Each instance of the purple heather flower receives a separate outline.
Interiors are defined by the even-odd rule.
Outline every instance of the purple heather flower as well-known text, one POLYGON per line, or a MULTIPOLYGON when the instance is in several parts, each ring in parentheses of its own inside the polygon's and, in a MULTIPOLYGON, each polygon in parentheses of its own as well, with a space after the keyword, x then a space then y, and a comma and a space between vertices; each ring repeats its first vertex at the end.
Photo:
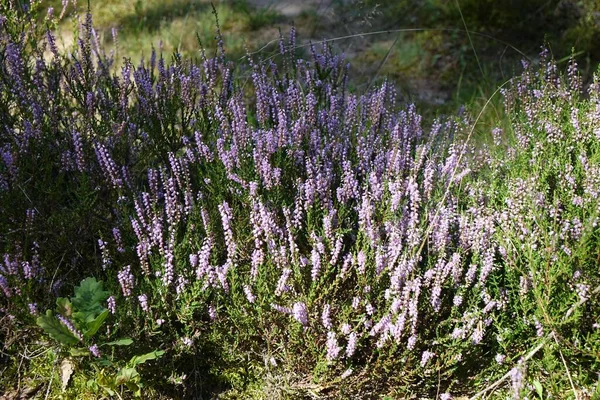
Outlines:
POLYGON ((91 353, 94 357, 99 358, 103 355, 102 354, 99 349, 99 347, 95 344, 89 347, 90 354, 91 353))
POLYGON ((335 332, 329 331, 327 335, 327 353, 326 357, 328 361, 330 361, 335 360, 338 356, 342 348, 338 345, 336 337, 335 332))
POLYGON ((210 305, 208 308, 208 313, 211 320, 212 321, 214 321, 216 319, 217 315, 217 311, 215 306, 214 305, 210 305))
POLYGON ((308 326, 308 316, 307 309, 305 304, 301 302, 298 302, 294 303, 292 311, 294 319, 295 319, 301 324, 304 326, 308 326))
POLYGON ((83 336, 80 331, 76 329, 72 322, 60 314, 55 315, 63 325, 68 328, 68 329, 79 341, 83 341, 83 336))
POLYGON ((425 367, 430 360, 435 357, 435 353, 434 353, 427 350, 422 353, 421 361, 420 363, 421 367, 425 367))
POLYGON ((146 294, 141 294, 143 295, 138 296, 138 300, 143 311, 147 313, 151 311, 150 310, 148 303, 148 299, 146 294))
POLYGON ((321 317, 323 325, 326 329, 331 329, 332 326, 330 318, 330 308, 331 308, 329 304, 327 304, 323 307, 323 311, 321 317))
POLYGON ((114 315, 116 311, 116 302, 114 296, 110 296, 107 300, 107 307, 110 312, 110 313, 114 315))
POLYGON ((520 362, 517 366, 510 370, 511 387, 512 389, 513 399, 521 399, 521 392, 525 384, 524 373, 520 362))
POLYGON ((122 289, 123 295, 128 298, 132 293, 133 288, 134 284, 134 277, 131 271, 131 267, 128 265, 122 270, 118 274, 118 279, 122 289))
POLYGON ((502 354, 497 354, 495 357, 495 361, 500 365, 502 365, 504 362, 506 358, 506 356, 502 354))
POLYGON ((351 332, 348 337, 348 340, 346 348, 346 356, 351 358, 355 351, 358 339, 358 336, 356 332, 351 332))
POLYGON ((37 316, 39 312, 36 303, 32 303, 28 304, 29 311, 31 315, 36 316, 37 316))
POLYGON ((253 294, 250 287, 248 285, 244 285, 244 291, 247 299, 250 303, 254 303, 256 299, 256 298, 253 294))

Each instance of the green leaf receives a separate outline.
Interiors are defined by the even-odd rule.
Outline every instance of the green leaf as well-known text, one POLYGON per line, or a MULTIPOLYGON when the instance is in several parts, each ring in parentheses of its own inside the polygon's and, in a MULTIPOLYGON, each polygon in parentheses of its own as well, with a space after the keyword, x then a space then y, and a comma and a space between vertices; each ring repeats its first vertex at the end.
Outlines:
POLYGON ((88 338, 92 337, 99 329, 108 316, 109 315, 109 311, 110 310, 106 309, 94 319, 91 321, 87 323, 87 329, 84 333, 84 337, 88 338))
POLYGON ((90 354, 89 349, 85 348, 71 348, 69 351, 70 355, 74 357, 86 356, 90 354))
POLYGON ((135 356, 130 360, 130 364, 134 366, 144 363, 147 361, 152 360, 159 358, 166 353, 162 350, 157 350, 140 356, 135 356))
POLYGON ((108 342, 101 345, 103 346, 105 345, 110 346, 128 346, 132 344, 133 342, 134 341, 130 338, 123 338, 118 340, 110 342, 108 342))
POLYGON ((141 397, 141 388, 140 384, 133 382, 130 381, 125 383, 129 390, 131 390, 133 393, 134 397, 141 397))
POLYGON ((541 400, 542 398, 543 400, 543 389, 541 383, 540 384, 539 380, 536 380, 532 382, 534 383, 533 384, 536 389, 536 391, 541 400))
POLYGON ((115 381, 116 385, 121 385, 127 382, 134 381, 137 377, 139 380, 139 374, 135 368, 122 368, 119 372, 115 378, 115 381))
POLYGON ((57 312, 67 317, 71 317, 73 311, 73 307, 71 302, 70 302, 68 298, 66 298, 58 297, 56 301, 57 308, 57 312))
POLYGON ((103 290, 103 283, 91 277, 83 280, 78 287, 75 288, 75 296, 70 299, 74 307, 77 311, 72 315, 79 321, 84 322, 95 319, 97 315, 102 313, 105 309, 104 304, 109 296, 109 292, 103 290))
POLYGON ((46 314, 38 317, 36 321, 38 326, 39 326, 52 338, 62 344, 67 345, 72 345, 78 343, 79 341, 69 330, 69 329, 60 322, 53 314, 52 310, 47 310, 46 314))

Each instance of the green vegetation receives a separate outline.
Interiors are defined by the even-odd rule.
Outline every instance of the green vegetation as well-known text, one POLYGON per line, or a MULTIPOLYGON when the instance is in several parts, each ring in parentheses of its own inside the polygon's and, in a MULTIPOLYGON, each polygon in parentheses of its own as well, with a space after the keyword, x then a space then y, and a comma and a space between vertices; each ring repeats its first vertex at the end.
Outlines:
MULTIPOLYGON (((309 46, 297 42, 294 28, 260 51, 247 54, 243 45, 251 31, 267 34, 273 21, 287 21, 275 6, 257 11, 248 3, 221 3, 213 9, 204 3, 151 2, 94 4, 90 13, 69 8, 70 20, 45 15, 45 4, 0 3, 0 237, 0 393, 9 398, 215 398, 234 399, 363 398, 392 399, 534 398, 573 399, 600 398, 600 125, 600 73, 588 75, 578 67, 576 55, 558 62, 547 49, 512 68, 520 74, 501 80, 489 60, 494 52, 457 28, 394 32, 396 36, 359 38, 352 33, 359 24, 383 24, 389 16, 370 12, 352 17, 341 3, 332 16, 319 18, 307 11, 296 15, 298 30, 347 30, 351 38, 309 46), (436 69, 438 85, 429 97, 411 105, 412 92, 436 69), (459 61, 455 65, 431 55, 446 44, 459 61), (65 32, 74 25, 73 45, 59 48, 56 33, 65 32), (121 31, 118 47, 106 36, 116 19, 121 31), (442 102, 436 95, 454 78, 454 93, 442 102), (181 35, 188 23, 199 32, 194 43, 181 35), (162 48, 151 44, 169 31, 162 48), (354 67, 337 51, 345 47, 354 67), (417 81, 396 84, 410 75, 417 81), (467 106, 454 111, 470 96, 467 106)), ((423 1, 417 18, 441 24, 459 12, 461 24, 501 32, 515 11, 491 7, 493 22, 472 2, 459 3, 423 1)), ((574 32, 589 21, 581 16, 564 25, 564 32, 574 32)), ((519 28, 536 35, 534 21, 519 28)), ((544 7, 534 13, 530 15, 550 18, 544 7)))

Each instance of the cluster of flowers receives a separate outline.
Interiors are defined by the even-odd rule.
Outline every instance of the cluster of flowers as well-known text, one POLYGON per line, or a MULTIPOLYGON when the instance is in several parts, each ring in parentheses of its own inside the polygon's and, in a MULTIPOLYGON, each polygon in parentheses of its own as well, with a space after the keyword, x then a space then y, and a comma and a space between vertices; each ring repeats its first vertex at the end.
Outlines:
MULTIPOLYGON (((437 120, 427 129, 413 105, 397 111, 395 87, 386 83, 360 96, 347 90, 348 65, 325 45, 321 53, 311 47, 312 61, 294 59, 294 34, 280 45, 283 68, 271 62, 245 64, 248 84, 236 79, 222 49, 214 60, 204 57, 199 64, 176 57, 170 65, 156 55, 136 68, 126 61, 118 75, 110 73, 112 61, 101 52, 89 17, 81 27, 79 46, 71 59, 58 55, 51 32, 41 44, 52 49, 49 60, 40 53, 31 64, 22 42, 2 30, 0 91, 3 103, 0 170, 0 189, 3 199, 21 190, 20 183, 31 175, 29 166, 41 151, 56 155, 54 172, 70 180, 87 175, 104 194, 117 226, 108 226, 98 242, 101 267, 96 273, 110 276, 116 289, 108 307, 114 315, 120 308, 141 310, 147 322, 164 321, 195 296, 206 300, 196 312, 223 321, 241 306, 250 318, 259 310, 262 318, 299 324, 297 340, 318 344, 317 355, 343 371, 372 354, 387 354, 384 349, 409 355, 425 370, 443 355, 442 340, 451 340, 458 349, 446 363, 467 366, 475 344, 499 347, 498 336, 503 318, 521 317, 534 334, 544 335, 542 319, 512 306, 514 302, 521 304, 541 278, 530 273, 521 255, 533 251, 541 264, 569 259, 581 241, 597 231, 597 200, 600 189, 599 143, 600 95, 597 83, 590 87, 590 108, 577 108, 575 99, 582 88, 574 71, 565 86, 551 61, 543 59, 545 77, 526 65, 523 77, 505 95, 508 110, 519 115, 512 128, 518 140, 501 158, 494 151, 509 139, 500 128, 493 131, 495 147, 472 147, 456 138, 470 137, 470 121, 467 117, 437 120), (535 170, 541 163, 547 168, 543 173, 515 171, 514 164, 535 170), (565 114, 572 128, 564 131, 565 114)), ((39 245, 24 253, 26 240, 9 248, 0 266, 0 284, 7 310, 23 281, 47 282, 37 255, 39 245)), ((586 293, 597 278, 584 265, 573 279, 552 289, 586 293)), ((20 218, 27 227, 35 223, 31 205, 20 218)))

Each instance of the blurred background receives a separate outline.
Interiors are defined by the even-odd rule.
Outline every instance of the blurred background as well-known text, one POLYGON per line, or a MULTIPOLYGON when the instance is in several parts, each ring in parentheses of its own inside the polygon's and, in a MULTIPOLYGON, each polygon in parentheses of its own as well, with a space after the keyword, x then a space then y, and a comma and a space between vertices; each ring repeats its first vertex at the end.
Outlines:
MULTIPOLYGON (((564 69, 570 57, 575 56, 586 79, 596 69, 600 54, 600 0, 304 0, 222 0, 90 0, 90 5, 100 40, 110 49, 116 47, 113 31, 117 32, 116 62, 128 56, 136 64, 144 57, 148 58, 152 48, 160 49, 166 54, 177 52, 186 57, 199 57, 200 42, 209 55, 214 53, 216 27, 213 4, 216 10, 229 59, 235 61, 250 51, 256 59, 274 56, 278 51, 277 41, 280 31, 287 36, 293 24, 298 32, 297 46, 328 39, 337 52, 344 53, 351 64, 351 85, 354 90, 362 91, 386 79, 394 82, 399 89, 401 100, 435 107, 426 107, 432 113, 453 112, 464 104, 475 104, 486 99, 500 84, 519 72, 521 58, 536 62, 542 45, 546 44, 564 69)), ((74 21, 67 17, 84 13, 89 4, 81 0, 75 5, 71 0, 65 10, 65 17, 57 28, 61 33, 63 46, 67 47, 73 42, 74 21)), ((53 7, 57 16, 63 8, 61 0, 43 1, 44 8, 53 7)), ((297 55, 308 54, 308 47, 300 47, 297 55)))

